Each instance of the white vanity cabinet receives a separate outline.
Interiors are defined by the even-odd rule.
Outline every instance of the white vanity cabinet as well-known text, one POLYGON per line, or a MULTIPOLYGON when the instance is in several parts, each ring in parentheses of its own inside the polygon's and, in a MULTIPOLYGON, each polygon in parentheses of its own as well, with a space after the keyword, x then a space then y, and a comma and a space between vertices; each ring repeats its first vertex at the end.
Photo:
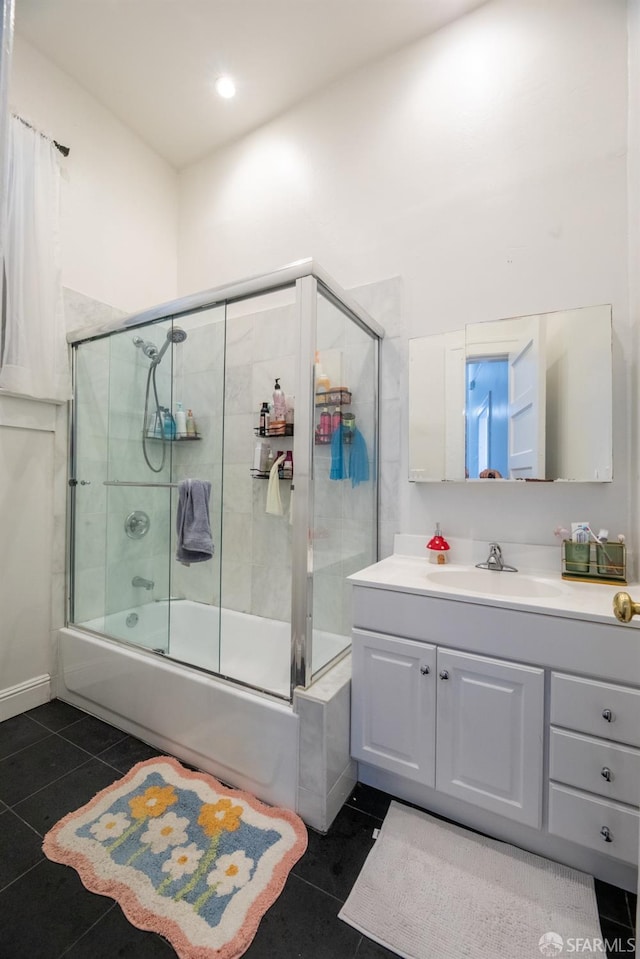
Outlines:
POLYGON ((352 730, 352 755, 361 760, 532 827, 540 827, 542 802, 544 670, 536 668, 364 630, 353 629, 352 730))
MULTIPOLYGON (((554 580, 557 608, 540 600, 495 602, 490 595, 455 595, 433 589, 429 565, 411 557, 402 563, 391 558, 353 576, 352 711, 351 752, 359 762, 359 780, 456 822, 593 875, 624 888, 635 890, 637 879, 640 783, 640 632, 636 626, 617 625, 610 611, 614 588, 582 586, 567 598, 554 580)), ((495 574, 488 573, 487 588, 495 588, 495 574)))

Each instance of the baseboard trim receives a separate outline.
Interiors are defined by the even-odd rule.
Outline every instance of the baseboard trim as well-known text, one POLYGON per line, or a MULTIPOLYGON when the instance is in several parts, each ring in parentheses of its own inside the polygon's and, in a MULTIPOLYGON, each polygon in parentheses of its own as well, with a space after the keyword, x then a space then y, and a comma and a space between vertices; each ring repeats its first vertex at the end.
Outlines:
POLYGON ((51 677, 47 674, 34 677, 22 683, 0 690, 0 722, 47 702, 51 699, 51 677))

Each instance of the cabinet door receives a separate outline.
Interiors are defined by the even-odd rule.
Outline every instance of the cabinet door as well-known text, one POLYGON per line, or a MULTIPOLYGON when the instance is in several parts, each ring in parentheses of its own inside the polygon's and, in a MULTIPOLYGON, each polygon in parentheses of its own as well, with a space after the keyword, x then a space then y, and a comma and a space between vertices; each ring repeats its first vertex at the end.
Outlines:
POLYGON ((437 748, 436 789, 522 823, 541 828, 544 670, 451 650, 437 649, 437 748))
POLYGON ((352 664, 352 720, 351 751, 354 758, 429 786, 434 786, 435 724, 435 677, 436 651, 433 645, 353 629, 352 664))

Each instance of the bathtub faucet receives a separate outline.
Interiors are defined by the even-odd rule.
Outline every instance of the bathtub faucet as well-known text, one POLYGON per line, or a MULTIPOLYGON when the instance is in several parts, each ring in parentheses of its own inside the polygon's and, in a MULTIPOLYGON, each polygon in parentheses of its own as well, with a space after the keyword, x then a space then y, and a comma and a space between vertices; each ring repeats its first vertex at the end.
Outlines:
POLYGON ((152 590, 154 587, 154 581, 146 579, 140 576, 134 576, 132 580, 132 587, 142 587, 148 590, 152 590))

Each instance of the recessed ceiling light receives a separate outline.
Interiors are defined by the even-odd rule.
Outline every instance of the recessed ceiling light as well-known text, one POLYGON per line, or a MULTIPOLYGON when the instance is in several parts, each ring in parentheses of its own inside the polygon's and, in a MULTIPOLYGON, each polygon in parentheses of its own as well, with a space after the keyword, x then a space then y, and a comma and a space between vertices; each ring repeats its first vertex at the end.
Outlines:
POLYGON ((236 91, 235 82, 231 77, 222 75, 215 82, 215 89, 219 96, 226 99, 231 98, 235 95, 236 91))

